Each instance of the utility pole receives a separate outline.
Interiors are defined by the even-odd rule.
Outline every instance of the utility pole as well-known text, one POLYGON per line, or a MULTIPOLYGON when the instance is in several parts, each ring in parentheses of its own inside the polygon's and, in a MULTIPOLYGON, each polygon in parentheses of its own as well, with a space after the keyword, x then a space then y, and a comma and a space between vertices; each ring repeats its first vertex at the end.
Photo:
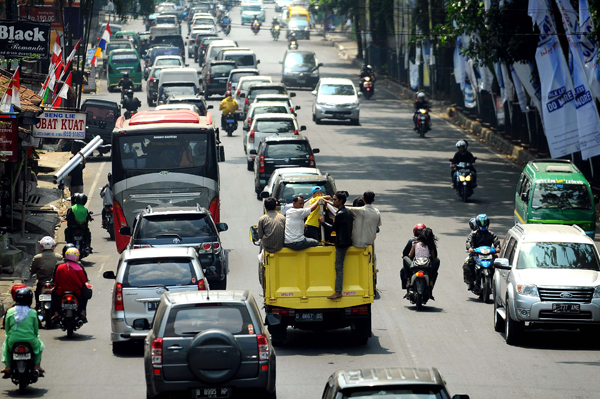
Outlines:
POLYGON ((428 0, 429 29, 429 52, 430 50, 429 65, 426 67, 430 68, 430 74, 431 94, 431 98, 434 99, 435 93, 435 61, 433 40, 432 29, 433 29, 432 12, 431 0, 428 0))

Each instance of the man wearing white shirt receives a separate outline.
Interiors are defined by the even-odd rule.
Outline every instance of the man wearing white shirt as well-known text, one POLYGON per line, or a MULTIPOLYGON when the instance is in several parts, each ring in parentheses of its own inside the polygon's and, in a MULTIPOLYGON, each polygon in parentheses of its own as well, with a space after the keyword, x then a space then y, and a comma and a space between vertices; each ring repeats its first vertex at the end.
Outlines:
POLYGON ((294 250, 301 250, 319 245, 319 241, 305 237, 304 232, 304 220, 319 204, 318 200, 309 207, 304 209, 304 198, 301 196, 294 196, 292 205, 294 206, 287 210, 285 214, 286 218, 284 247, 294 250))
POLYGON ((363 195, 364 206, 360 207, 346 207, 354 217, 354 221, 352 233, 352 245, 355 247, 364 248, 374 244, 375 237, 379 226, 381 226, 381 219, 379 210, 375 208, 372 204, 375 198, 375 194, 371 191, 366 191, 363 195))

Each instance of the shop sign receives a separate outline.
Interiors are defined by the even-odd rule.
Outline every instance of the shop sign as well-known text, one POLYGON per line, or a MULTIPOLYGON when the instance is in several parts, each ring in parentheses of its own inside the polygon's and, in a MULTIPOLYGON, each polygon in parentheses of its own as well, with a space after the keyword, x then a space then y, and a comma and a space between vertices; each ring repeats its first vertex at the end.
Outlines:
POLYGON ((18 154, 18 125, 16 119, 0 119, 0 161, 5 162, 17 162, 18 154))
POLYGON ((0 55, 6 58, 20 58, 33 55, 39 55, 41 59, 48 59, 50 44, 50 32, 51 24, 46 22, 12 21, 4 20, 0 20, 0 55))
POLYGON ((33 128, 33 137, 67 139, 85 139, 86 117, 86 113, 57 112, 55 111, 44 111, 38 118, 41 120, 33 128))

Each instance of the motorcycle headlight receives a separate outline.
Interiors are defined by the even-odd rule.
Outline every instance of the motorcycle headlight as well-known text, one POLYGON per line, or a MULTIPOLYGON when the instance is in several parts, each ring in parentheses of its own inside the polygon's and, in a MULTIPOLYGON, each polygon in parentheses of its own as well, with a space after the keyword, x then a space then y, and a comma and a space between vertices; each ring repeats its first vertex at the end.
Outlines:
POLYGON ((461 182, 465 181, 465 177, 461 175, 460 174, 459 179, 461 182))
POLYGON ((466 176, 465 180, 467 181, 471 181, 471 175, 467 175, 469 176, 466 176))
POLYGON ((600 286, 596 286, 593 293, 593 298, 600 298, 600 286))
POLYGON ((537 286, 532 284, 529 284, 525 285, 517 285, 517 291, 519 294, 524 296, 539 297, 537 286))

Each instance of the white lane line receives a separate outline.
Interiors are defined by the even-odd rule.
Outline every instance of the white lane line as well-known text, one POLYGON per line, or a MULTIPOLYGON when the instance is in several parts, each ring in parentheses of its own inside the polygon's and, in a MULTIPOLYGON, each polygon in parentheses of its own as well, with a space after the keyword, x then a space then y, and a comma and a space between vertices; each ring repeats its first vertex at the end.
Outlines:
POLYGON ((92 197, 95 190, 95 189, 103 170, 105 165, 106 165, 106 162, 102 162, 101 166, 93 183, 89 192, 89 196, 92 197))

